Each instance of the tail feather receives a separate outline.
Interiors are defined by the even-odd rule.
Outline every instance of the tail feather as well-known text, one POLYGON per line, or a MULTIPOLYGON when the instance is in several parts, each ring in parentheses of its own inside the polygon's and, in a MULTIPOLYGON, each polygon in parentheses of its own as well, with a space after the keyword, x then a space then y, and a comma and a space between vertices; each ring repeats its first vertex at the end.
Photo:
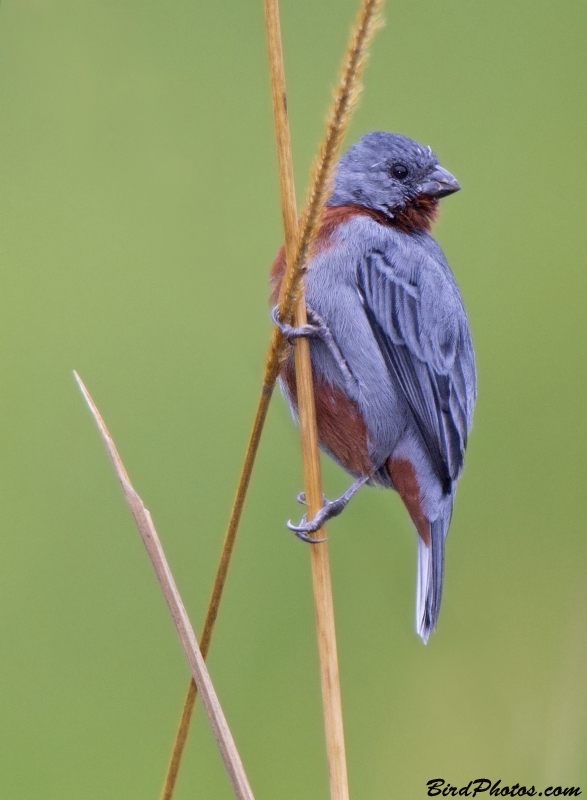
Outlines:
POLYGON ((418 536, 418 558, 417 581, 416 614, 416 631, 426 645, 430 633, 435 629, 439 612, 442 592, 444 569, 444 543, 450 520, 450 515, 447 521, 442 518, 430 522, 430 546, 426 545, 420 536, 418 536))

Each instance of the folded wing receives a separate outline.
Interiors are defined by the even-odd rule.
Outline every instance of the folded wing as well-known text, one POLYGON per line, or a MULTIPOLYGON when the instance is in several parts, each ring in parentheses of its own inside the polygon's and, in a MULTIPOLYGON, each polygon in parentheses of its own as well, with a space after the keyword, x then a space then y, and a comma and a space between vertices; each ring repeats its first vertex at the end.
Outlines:
POLYGON ((365 312, 393 383, 405 399, 444 492, 450 494, 454 482, 461 473, 476 391, 474 355, 466 316, 456 284, 446 263, 439 262, 427 253, 415 248, 411 251, 390 246, 387 250, 370 251, 360 262, 358 268, 358 286, 365 312))

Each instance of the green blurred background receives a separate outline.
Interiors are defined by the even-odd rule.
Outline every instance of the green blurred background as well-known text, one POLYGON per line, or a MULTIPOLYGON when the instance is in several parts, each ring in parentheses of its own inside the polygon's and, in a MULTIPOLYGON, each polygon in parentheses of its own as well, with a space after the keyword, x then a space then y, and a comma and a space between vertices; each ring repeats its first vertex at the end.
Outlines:
MULTIPOLYGON (((200 630, 256 402, 269 330, 266 273, 282 239, 261 1, 7 0, 0 9, 0 220, 2 363, 0 474, 0 797, 8 800, 158 798, 189 674, 156 582, 91 419, 71 376, 77 368, 93 394, 158 528, 196 629, 200 630)), ((372 129, 397 130, 433 147, 465 189, 446 203, 436 232, 462 288, 478 354, 479 400, 448 546, 447 580, 439 629, 425 649, 414 633, 415 537, 397 495, 367 488, 329 528, 352 798, 367 800, 424 798, 426 781, 439 776, 456 785, 481 776, 507 783, 582 785, 587 792, 587 542, 585 534, 586 408, 585 72, 587 7, 583 0, 470 3, 463 0, 388 0, 387 26, 375 41, 362 102, 347 142, 372 129)), ((275 394, 211 651, 210 669, 258 799, 328 797, 307 547, 285 531, 284 521, 301 513, 293 498, 302 486, 298 437, 281 396, 275 394)), ((357 1, 282 0, 282 18, 298 195, 303 192, 357 1)), ((198 709, 175 797, 226 800, 233 796, 202 708, 198 709)), ((325 492, 332 497, 349 483, 338 467, 324 463, 325 492)))

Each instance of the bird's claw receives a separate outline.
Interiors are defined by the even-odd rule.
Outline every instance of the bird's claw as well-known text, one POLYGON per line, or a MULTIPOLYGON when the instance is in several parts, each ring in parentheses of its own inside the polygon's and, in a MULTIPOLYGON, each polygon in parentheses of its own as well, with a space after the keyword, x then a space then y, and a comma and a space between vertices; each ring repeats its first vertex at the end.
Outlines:
POLYGON ((313 538, 310 534, 318 530, 321 526, 320 520, 315 526, 316 519, 309 522, 307 522, 307 515, 304 515, 301 521, 298 525, 294 525, 291 520, 288 520, 286 524, 289 529, 294 532, 296 536, 307 543, 314 544, 326 541, 326 538, 313 538))
POLYGON ((358 383, 351 372, 348 365, 324 319, 308 305, 306 306, 307 318, 307 324, 296 327, 287 323, 282 322, 279 316, 279 309, 276 304, 271 311, 271 319, 291 346, 298 339, 302 337, 321 340, 326 346, 340 369, 350 397, 354 397, 358 387, 358 383))
MULTIPOLYGON (((295 533, 301 540, 311 543, 325 541, 325 539, 318 539, 312 538, 309 534, 315 533, 330 519, 341 514, 344 509, 351 498, 358 490, 363 485, 370 479, 368 474, 357 479, 347 491, 340 497, 332 501, 329 501, 323 497, 323 507, 319 509, 312 520, 308 522, 307 514, 304 514, 299 524, 295 526, 290 519, 287 523, 287 527, 295 533)), ((297 497, 298 502, 307 505, 305 492, 300 492, 297 497)))
MULTIPOLYGON (((312 538, 308 535, 317 531, 331 518, 341 513, 346 503, 340 499, 333 501, 329 501, 324 498, 324 504, 311 521, 307 521, 307 514, 304 514, 299 524, 295 526, 290 519, 287 523, 287 527, 303 540, 312 543, 325 540, 312 538)), ((305 504, 305 493, 300 493, 297 499, 305 504), (303 494, 303 499, 299 496, 303 494)))
POLYGON ((291 342, 299 338, 306 337, 323 339, 328 336, 329 332, 323 319, 311 308, 307 306, 307 317, 308 323, 297 327, 284 322, 280 320, 278 307, 277 305, 272 308, 271 315, 272 320, 286 339, 291 342))

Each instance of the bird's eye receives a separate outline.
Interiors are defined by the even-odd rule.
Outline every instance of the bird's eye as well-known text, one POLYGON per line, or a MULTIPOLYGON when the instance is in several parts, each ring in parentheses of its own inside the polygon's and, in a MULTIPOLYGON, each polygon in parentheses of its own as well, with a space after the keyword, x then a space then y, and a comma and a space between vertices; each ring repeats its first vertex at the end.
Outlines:
POLYGON ((394 164, 391 170, 393 177, 399 180, 404 180, 408 174, 408 170, 406 166, 402 164, 394 164))

